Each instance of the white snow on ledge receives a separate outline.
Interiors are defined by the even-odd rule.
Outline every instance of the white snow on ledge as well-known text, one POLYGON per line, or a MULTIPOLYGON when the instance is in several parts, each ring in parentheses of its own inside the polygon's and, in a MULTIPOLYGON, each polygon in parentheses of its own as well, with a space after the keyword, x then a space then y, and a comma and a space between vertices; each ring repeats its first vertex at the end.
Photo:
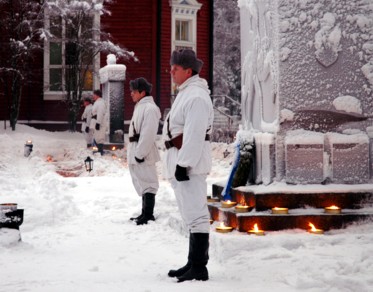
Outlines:
POLYGON ((105 83, 109 81, 123 81, 125 80, 126 72, 126 66, 122 64, 112 64, 104 67, 99 70, 99 72, 100 80, 101 84, 105 83))
POLYGON ((330 144, 341 144, 345 143, 352 144, 369 144, 369 138, 366 134, 362 133, 350 135, 346 135, 337 133, 327 133, 327 134, 330 144))
MULTIPOLYGON (((289 194, 300 193, 298 194, 317 193, 321 193, 325 192, 332 193, 344 193, 373 192, 373 183, 361 184, 327 184, 323 185, 319 184, 308 184, 298 185, 288 184, 282 181, 280 182, 274 182, 269 185, 253 185, 241 186, 233 189, 244 192, 251 192, 255 194, 283 193, 289 194)), ((226 182, 224 181, 214 182, 215 185, 223 187, 226 182)))
POLYGON ((324 134, 316 132, 308 131, 300 129, 296 130, 287 132, 287 134, 285 138, 285 145, 292 144, 290 145, 299 144, 323 144, 324 142, 324 134))
POLYGON ((336 110, 340 110, 342 111, 355 113, 362 114, 362 110, 360 101, 356 98, 355 97, 346 95, 347 96, 340 96, 333 100, 333 106, 334 106, 336 110))
POLYGON ((252 192, 256 194, 273 193, 300 193, 298 194, 307 193, 321 193, 325 192, 334 193, 346 193, 369 192, 373 192, 373 184, 357 184, 353 185, 345 184, 329 184, 325 185, 317 184, 295 185, 290 185, 283 182, 275 182, 267 186, 261 185, 252 185, 239 187, 235 188, 238 190, 247 192, 248 191, 252 192))
POLYGON ((280 113, 280 118, 281 116, 280 121, 281 123, 287 121, 293 121, 294 117, 294 112, 288 109, 282 109, 280 113))

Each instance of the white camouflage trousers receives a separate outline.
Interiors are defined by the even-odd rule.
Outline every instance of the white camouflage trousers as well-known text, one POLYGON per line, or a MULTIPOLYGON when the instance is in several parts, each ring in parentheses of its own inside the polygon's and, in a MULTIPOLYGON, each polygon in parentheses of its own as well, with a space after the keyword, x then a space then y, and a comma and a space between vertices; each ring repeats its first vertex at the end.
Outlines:
POLYGON ((170 179, 171 185, 175 193, 176 199, 181 216, 188 229, 192 233, 209 233, 210 229, 210 225, 209 221, 210 217, 207 205, 207 190, 206 175, 189 175, 190 180, 180 182, 175 179, 170 179))
POLYGON ((147 165, 144 163, 142 164, 129 164, 129 168, 133 184, 135 189, 139 196, 141 196, 146 193, 151 193, 156 194, 158 190, 159 186, 157 171, 155 165, 147 165))

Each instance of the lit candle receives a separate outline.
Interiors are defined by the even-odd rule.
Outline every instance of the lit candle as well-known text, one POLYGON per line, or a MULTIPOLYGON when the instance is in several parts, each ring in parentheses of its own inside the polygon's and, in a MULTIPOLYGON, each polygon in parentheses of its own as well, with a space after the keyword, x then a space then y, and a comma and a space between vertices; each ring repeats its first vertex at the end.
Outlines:
POLYGON ((317 229, 312 223, 309 223, 309 226, 312 228, 308 230, 309 233, 316 234, 322 234, 325 232, 321 229, 317 229))
POLYGON ((112 148, 112 151, 115 151, 116 149, 116 147, 114 145, 112 148))
POLYGON ((260 230, 258 227, 258 225, 259 224, 255 223, 253 228, 252 230, 248 230, 248 234, 251 234, 249 235, 254 234, 260 236, 264 235, 264 233, 265 235, 264 230, 260 230))
POLYGON ((222 201, 221 203, 221 207, 224 208, 230 208, 236 205, 238 203, 234 202, 233 202, 229 200, 227 201, 222 201))
POLYGON ((288 208, 279 207, 276 207, 272 208, 272 214, 288 214, 288 208))
POLYGON ((236 212, 239 213, 244 213, 249 211, 249 206, 241 205, 237 205, 235 208, 236 212))
POLYGON ((233 229, 232 227, 226 226, 225 227, 224 222, 221 222, 219 226, 216 227, 216 231, 220 233, 227 233, 232 231, 233 229))
POLYGON ((93 152, 97 152, 98 150, 99 149, 95 146, 92 147, 93 152))
POLYGON ((340 214, 341 212, 341 208, 338 207, 334 205, 333 206, 327 207, 324 208, 325 213, 334 214, 340 214))

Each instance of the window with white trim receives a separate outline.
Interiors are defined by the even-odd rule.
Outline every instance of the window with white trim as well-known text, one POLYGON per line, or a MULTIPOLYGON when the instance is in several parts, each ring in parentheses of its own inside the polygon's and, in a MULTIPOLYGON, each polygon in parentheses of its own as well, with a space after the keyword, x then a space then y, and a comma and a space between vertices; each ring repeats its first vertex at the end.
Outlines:
POLYGON ((172 8, 172 50, 186 48, 196 50, 197 34, 197 11, 201 8, 202 4, 195 0, 170 0, 170 4, 172 8))
MULTIPOLYGON (((44 100, 61 100, 65 94, 67 76, 71 71, 72 58, 75 56, 76 44, 72 42, 69 42, 71 32, 65 22, 65 20, 60 17, 51 17, 46 10, 45 25, 46 30, 50 31, 53 37, 45 41, 44 48, 44 100)), ((99 55, 97 55, 92 63, 88 64, 88 69, 85 76, 83 91, 91 91, 99 87, 99 82, 97 74, 100 62, 99 55)), ((90 20, 85 22, 81 30, 85 32, 87 31, 84 26, 93 27, 99 27, 100 23, 100 19, 99 15, 94 15, 90 20)), ((80 56, 84 61, 85 55, 80 56)), ((87 37, 95 37, 92 35, 87 37)))
MULTIPOLYGON (((171 50, 187 49, 192 49, 196 52, 197 42, 197 12, 203 6, 198 1, 194 0, 170 0, 170 5, 172 9, 172 35, 171 50)), ((172 94, 176 94, 176 86, 172 83, 172 94)))

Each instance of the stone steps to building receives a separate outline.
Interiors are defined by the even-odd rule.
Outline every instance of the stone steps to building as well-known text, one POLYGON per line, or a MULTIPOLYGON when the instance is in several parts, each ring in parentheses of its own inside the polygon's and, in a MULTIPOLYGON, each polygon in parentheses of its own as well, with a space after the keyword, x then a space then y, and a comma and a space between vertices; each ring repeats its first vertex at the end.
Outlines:
MULTIPOLYGON (((276 231, 290 229, 310 229, 310 223, 323 230, 340 229, 356 222, 369 220, 373 222, 373 186, 367 186, 365 189, 346 185, 345 190, 342 186, 339 190, 326 187, 320 189, 316 185, 314 188, 306 186, 287 186, 283 189, 279 188, 276 192, 274 188, 256 187, 243 187, 235 188, 231 190, 232 201, 249 206, 250 212, 242 213, 236 212, 235 207, 227 208, 223 208, 221 202, 209 202, 208 205, 212 220, 221 222, 241 232, 245 232, 252 229, 256 223, 260 229, 268 231, 276 231), (332 214, 326 213, 324 208, 334 206, 341 208, 340 214, 332 214), (272 214, 271 209, 276 207, 288 208, 288 214, 272 214)), ((223 184, 213 184, 213 198, 222 200, 221 193, 223 189, 223 184)))

